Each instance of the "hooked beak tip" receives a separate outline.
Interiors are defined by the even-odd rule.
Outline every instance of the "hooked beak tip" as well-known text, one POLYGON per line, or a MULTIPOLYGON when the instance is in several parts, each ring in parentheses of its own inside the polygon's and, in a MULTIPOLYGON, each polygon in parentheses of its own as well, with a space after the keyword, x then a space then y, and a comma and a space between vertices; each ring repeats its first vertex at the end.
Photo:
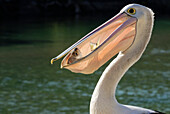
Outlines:
POLYGON ((51 59, 51 64, 53 64, 54 60, 55 59, 51 59))
POLYGON ((51 64, 55 63, 53 62, 59 60, 55 58, 52 58, 51 60, 51 64))

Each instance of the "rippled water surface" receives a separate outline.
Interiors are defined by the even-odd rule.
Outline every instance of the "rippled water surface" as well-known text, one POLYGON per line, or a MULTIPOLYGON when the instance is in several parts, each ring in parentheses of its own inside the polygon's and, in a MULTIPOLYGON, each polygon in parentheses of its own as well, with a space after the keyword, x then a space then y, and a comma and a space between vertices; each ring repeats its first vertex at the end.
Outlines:
MULTIPOLYGON (((50 65, 50 59, 61 52, 94 28, 103 23, 106 19, 96 21, 96 19, 91 19, 82 19, 78 20, 72 19, 65 20, 59 19, 30 19, 22 20, 4 21, 0 23, 0 113, 4 114, 9 113, 38 113, 45 114, 49 113, 66 114, 88 114, 89 110, 89 103, 94 88, 101 74, 110 61, 93 74, 90 75, 76 74, 64 69, 60 69, 60 60, 53 65, 50 65)), ((170 64, 170 21, 167 19, 157 19, 155 25, 151 41, 140 61, 133 66, 125 75, 119 84, 116 95, 118 100, 120 103, 134 105, 170 113, 170 64)))

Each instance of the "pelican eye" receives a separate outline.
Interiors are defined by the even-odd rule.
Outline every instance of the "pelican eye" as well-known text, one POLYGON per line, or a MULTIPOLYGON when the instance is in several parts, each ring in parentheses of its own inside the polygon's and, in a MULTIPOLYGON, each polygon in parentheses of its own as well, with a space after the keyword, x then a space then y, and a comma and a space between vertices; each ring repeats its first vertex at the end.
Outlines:
POLYGON ((133 15, 137 12, 136 11, 134 8, 130 8, 126 11, 129 13, 133 15))

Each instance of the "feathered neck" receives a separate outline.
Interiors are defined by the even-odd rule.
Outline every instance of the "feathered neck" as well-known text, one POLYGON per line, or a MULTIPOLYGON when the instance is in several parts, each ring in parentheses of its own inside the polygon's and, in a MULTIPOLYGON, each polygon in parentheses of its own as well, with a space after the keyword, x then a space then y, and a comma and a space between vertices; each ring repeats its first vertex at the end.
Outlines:
POLYGON ((116 58, 110 63, 103 73, 96 86, 91 99, 90 108, 90 114, 96 114, 103 113, 101 114, 107 113, 105 114, 110 114, 110 112, 114 113, 121 112, 119 111, 123 112, 129 110, 127 107, 124 107, 118 103, 115 97, 115 93, 117 85, 125 73, 133 64, 139 60, 145 49, 150 39, 152 29, 153 25, 153 15, 147 14, 149 15, 146 15, 145 19, 138 20, 136 27, 137 27, 137 33, 135 37, 135 40, 130 48, 124 52, 120 52, 116 58), (144 20, 146 21, 141 21, 144 20))

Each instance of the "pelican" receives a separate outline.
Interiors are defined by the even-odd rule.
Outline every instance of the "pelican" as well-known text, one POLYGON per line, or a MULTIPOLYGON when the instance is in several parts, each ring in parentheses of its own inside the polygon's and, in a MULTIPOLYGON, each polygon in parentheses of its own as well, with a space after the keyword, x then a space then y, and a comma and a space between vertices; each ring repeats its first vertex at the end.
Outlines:
POLYGON ((100 67, 110 59, 117 54, 118 54, 116 58, 109 64, 102 74, 96 86, 91 98, 90 107, 90 114, 155 114, 163 114, 163 113, 149 109, 133 106, 120 104, 116 99, 115 94, 116 88, 119 82, 127 70, 135 63, 140 59, 143 53, 147 46, 151 36, 154 20, 154 14, 151 9, 141 5, 137 4, 129 4, 122 9, 117 15, 106 22, 85 36, 59 55, 51 60, 51 63, 65 56, 65 57, 61 63, 61 68, 65 68, 71 70, 72 72, 79 73, 90 74, 97 70, 100 67), (73 62, 68 62, 71 57, 72 59, 72 50, 79 49, 81 56, 73 62), (92 42, 95 46, 91 46, 92 42))

